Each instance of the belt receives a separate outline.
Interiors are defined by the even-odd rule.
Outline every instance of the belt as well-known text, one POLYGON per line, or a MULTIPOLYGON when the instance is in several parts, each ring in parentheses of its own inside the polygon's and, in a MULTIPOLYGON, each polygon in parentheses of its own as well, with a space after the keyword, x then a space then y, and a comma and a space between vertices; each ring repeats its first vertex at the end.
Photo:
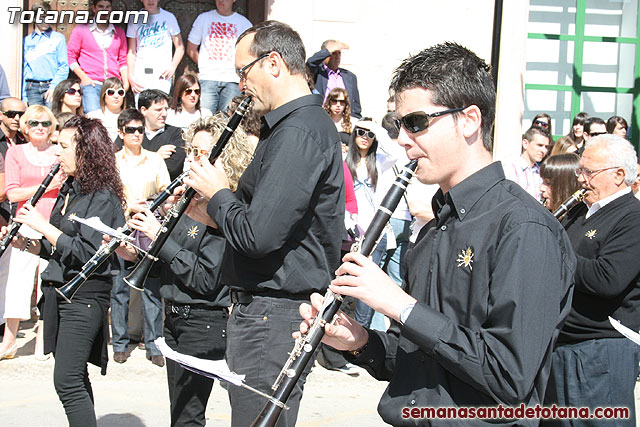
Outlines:
POLYGON ((53 80, 42 80, 27 79, 24 81, 28 82, 35 83, 49 83, 53 80))
POLYGON ((257 292, 253 293, 242 291, 238 291, 230 290, 230 296, 232 304, 248 304, 252 302, 255 297, 267 297, 288 299, 297 300, 310 300, 310 294, 293 294, 281 291, 269 290, 262 292, 257 292))
POLYGON ((176 314, 188 320, 191 310, 221 311, 225 311, 228 309, 225 307, 217 307, 211 306, 204 304, 177 304, 169 302, 165 300, 165 307, 164 311, 167 316, 171 314, 176 314))

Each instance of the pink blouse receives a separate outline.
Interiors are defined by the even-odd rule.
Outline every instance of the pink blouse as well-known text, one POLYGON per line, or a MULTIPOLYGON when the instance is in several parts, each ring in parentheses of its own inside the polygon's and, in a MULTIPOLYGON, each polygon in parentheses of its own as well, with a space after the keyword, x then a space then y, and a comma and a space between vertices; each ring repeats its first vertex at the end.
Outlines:
MULTIPOLYGON (((5 157, 5 192, 15 189, 40 185, 46 176, 50 171, 51 166, 56 162, 56 157, 52 154, 51 163, 47 166, 37 166, 30 162, 25 155, 24 148, 28 144, 21 144, 9 148, 5 157)), ((56 200, 59 190, 55 189, 47 192, 41 197, 36 205, 36 209, 48 220, 56 200)), ((25 201, 18 202, 18 211, 27 202, 25 201)))

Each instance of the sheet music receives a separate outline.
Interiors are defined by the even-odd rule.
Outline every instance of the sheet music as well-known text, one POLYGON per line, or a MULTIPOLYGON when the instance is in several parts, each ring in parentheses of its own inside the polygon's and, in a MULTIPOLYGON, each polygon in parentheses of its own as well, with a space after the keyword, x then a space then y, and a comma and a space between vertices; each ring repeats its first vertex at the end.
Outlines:
POLYGON ((74 214, 70 214, 68 218, 69 220, 81 223, 100 232, 100 233, 108 235, 124 241, 133 242, 134 238, 126 235, 108 226, 101 221, 99 217, 93 217, 86 219, 80 218, 74 214))
POLYGON ((639 345, 640 345, 640 334, 623 325, 615 319, 609 317, 609 321, 616 330, 629 339, 639 345))

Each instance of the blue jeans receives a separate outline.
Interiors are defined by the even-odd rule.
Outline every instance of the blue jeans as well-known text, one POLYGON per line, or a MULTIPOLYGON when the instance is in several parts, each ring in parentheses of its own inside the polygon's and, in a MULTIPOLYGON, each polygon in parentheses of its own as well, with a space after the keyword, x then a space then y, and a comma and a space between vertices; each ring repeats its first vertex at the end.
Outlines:
MULTIPOLYGON (((400 286, 402 286, 404 271, 404 258, 409 246, 409 240, 411 233, 410 225, 412 221, 391 218, 389 222, 394 232, 397 247, 387 251, 383 254, 380 265, 395 282, 400 286)), ((370 328, 375 330, 386 331, 386 325, 384 321, 384 317, 381 313, 375 312, 371 321, 370 328)))
MULTIPOLYGON (((364 327, 369 327, 372 321, 375 311, 364 303, 357 299, 356 299, 355 303, 354 312, 354 319, 364 327)), ((375 264, 380 265, 381 260, 385 252, 387 243, 386 242, 386 237, 384 235, 374 250, 372 256, 372 260, 375 264)))
POLYGON ((26 82, 26 90, 28 105, 46 105, 50 110, 52 106, 51 102, 46 103, 44 96, 46 92, 50 86, 50 82, 26 82))
POLYGON ((100 104, 100 95, 103 83, 99 82, 95 82, 95 86, 90 85, 82 86, 82 101, 83 109, 85 114, 93 111, 101 109, 100 104))
MULTIPOLYGON (((129 343, 128 326, 129 297, 131 288, 122 280, 132 271, 129 269, 121 268, 120 273, 114 278, 111 296, 111 323, 113 352, 124 352, 129 343)), ((143 322, 143 331, 147 355, 152 356, 161 354, 157 347, 153 341, 162 335, 162 300, 160 294, 160 278, 148 277, 144 284, 145 289, 142 294, 143 322)))
POLYGON ((231 82, 226 82, 207 80, 203 80, 200 82, 201 88, 201 97, 200 102, 202 108, 210 109, 214 114, 219 111, 225 111, 233 97, 241 94, 237 83, 231 82))

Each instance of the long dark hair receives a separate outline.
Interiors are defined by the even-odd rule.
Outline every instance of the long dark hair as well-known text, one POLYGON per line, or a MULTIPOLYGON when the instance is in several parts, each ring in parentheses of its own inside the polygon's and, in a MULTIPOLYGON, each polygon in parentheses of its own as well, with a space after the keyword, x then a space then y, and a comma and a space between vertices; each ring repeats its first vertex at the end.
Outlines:
MULTIPOLYGON (((362 157, 359 149, 355 141, 356 137, 356 129, 360 129, 355 125, 349 141, 349 148, 345 159, 350 172, 353 177, 357 177, 356 168, 362 157)), ((378 143, 377 136, 373 141, 366 155, 365 163, 372 187, 375 190, 377 184, 378 174, 376 166, 376 154, 378 143)), ((369 130, 364 128, 362 129, 369 130)))
MULTIPOLYGON (((82 90, 82 86, 79 80, 74 78, 69 78, 59 83, 55 88, 52 97, 52 111, 54 115, 62 112, 62 106, 64 97, 68 89, 75 84, 79 85, 82 90)), ((82 102, 75 113, 79 115, 84 115, 83 109, 82 102)))
POLYGON ((542 164, 540 168, 540 176, 544 179, 550 180, 551 196, 549 203, 550 210, 553 211, 557 209, 561 203, 568 199, 572 194, 580 188, 575 172, 575 168, 579 167, 579 156, 573 153, 566 153, 549 156, 542 164))
POLYGON ((345 102, 345 108, 342 114, 342 128, 345 133, 351 133, 352 129, 351 118, 350 120, 351 114, 350 99, 348 93, 345 89, 341 88, 334 88, 328 94, 323 106, 324 110, 331 116, 331 102, 338 98, 339 94, 343 95, 345 102))
POLYGON ((583 126, 583 129, 586 121, 589 117, 588 113, 584 112, 580 112, 574 117, 571 128, 567 136, 568 136, 576 143, 580 142, 584 140, 584 136, 583 136, 578 140, 575 134, 573 127, 579 124, 583 126))
MULTIPOLYGON (((182 74, 176 81, 173 96, 170 107, 175 111, 178 112, 182 111, 181 97, 186 89, 197 83, 199 89, 201 89, 201 85, 198 79, 195 75, 191 74, 182 74)), ((201 98, 199 95, 196 105, 196 110, 200 110, 200 102, 201 98)))
POLYGON ((75 129, 76 153, 76 162, 77 170, 75 178, 81 192, 85 194, 105 189, 112 191, 122 203, 124 199, 123 188, 116 162, 112 141, 106 129, 100 120, 75 115, 66 122, 63 129, 75 129))

